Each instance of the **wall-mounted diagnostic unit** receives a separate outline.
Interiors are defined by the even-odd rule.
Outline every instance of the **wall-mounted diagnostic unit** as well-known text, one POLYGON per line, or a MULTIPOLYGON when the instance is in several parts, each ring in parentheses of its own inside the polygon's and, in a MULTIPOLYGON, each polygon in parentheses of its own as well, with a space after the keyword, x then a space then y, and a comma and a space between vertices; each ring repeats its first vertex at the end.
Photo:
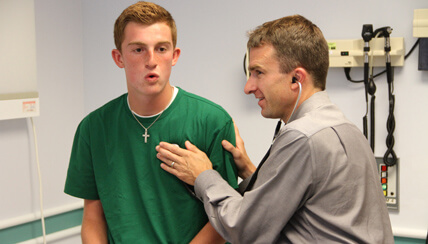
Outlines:
POLYGON ((377 157, 376 159, 380 181, 382 188, 384 196, 385 196, 388 209, 393 210, 399 210, 399 162, 398 158, 396 164, 392 167, 388 167, 384 162, 383 158, 377 157))
POLYGON ((340 67, 344 68, 345 75, 348 80, 355 83, 360 83, 364 86, 366 111, 363 117, 363 133, 370 143, 370 147, 375 155, 375 125, 376 113, 375 109, 376 93, 376 84, 375 79, 382 74, 386 74, 386 80, 388 87, 388 97, 383 99, 387 99, 388 103, 388 114, 386 126, 387 131, 386 142, 387 149, 382 158, 376 158, 379 176, 379 182, 381 185, 388 209, 398 210, 399 198, 399 183, 398 179, 399 173, 399 160, 394 150, 394 140, 395 120, 394 109, 395 105, 394 84, 394 67, 403 66, 405 58, 409 55, 405 55, 404 38, 400 37, 391 37, 392 29, 389 25, 374 29, 372 24, 363 24, 361 34, 361 39, 345 40, 328 40, 330 67, 340 67), (350 71, 352 67, 362 67, 363 75, 363 80, 355 80, 351 78, 350 71), (376 74, 374 72, 374 67, 385 67, 385 70, 376 74))
POLYGON ((39 95, 37 90, 36 55, 35 20, 34 0, 1 0, 0 3, 0 96, 0 120, 20 118, 39 116, 39 95))
MULTIPOLYGON (((330 67, 364 67, 364 39, 351 39, 349 40, 327 40, 329 48, 330 67)), ((390 37, 391 45, 391 49, 390 53, 391 57, 391 66, 403 66, 404 62, 404 56, 405 52, 404 45, 404 38, 400 37, 390 37)), ((371 46, 369 55, 373 55, 373 61, 372 65, 375 67, 385 67, 385 63, 384 38, 376 38, 371 40, 370 44, 371 46)))

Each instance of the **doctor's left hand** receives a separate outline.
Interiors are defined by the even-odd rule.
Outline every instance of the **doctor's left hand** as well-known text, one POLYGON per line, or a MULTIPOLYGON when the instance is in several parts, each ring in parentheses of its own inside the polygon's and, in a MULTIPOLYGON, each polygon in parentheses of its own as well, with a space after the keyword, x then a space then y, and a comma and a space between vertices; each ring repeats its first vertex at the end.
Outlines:
POLYGON ((198 148, 188 141, 186 141, 185 144, 187 150, 179 147, 170 143, 162 142, 156 147, 158 153, 156 157, 162 161, 161 168, 170 173, 174 175, 187 184, 194 185, 195 181, 199 174, 206 170, 212 169, 212 164, 206 154, 200 150, 198 148))

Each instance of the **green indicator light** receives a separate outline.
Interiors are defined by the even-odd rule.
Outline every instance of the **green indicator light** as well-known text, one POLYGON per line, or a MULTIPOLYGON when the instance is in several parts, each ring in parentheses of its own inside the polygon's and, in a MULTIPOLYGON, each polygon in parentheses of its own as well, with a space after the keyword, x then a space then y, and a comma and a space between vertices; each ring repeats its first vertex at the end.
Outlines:
POLYGON ((382 184, 383 191, 384 190, 386 190, 387 189, 387 185, 386 184, 382 184))

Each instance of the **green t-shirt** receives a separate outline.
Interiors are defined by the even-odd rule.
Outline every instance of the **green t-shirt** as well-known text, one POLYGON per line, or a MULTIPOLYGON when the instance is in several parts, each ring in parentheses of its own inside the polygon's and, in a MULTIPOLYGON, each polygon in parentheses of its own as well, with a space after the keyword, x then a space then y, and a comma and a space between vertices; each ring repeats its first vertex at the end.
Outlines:
MULTIPOLYGON (((191 195, 181 180, 159 168, 161 161, 157 159, 155 147, 162 141, 178 144, 182 149, 187 139, 207 154, 212 162, 213 166, 232 187, 237 188, 237 173, 232 155, 222 148, 221 141, 225 139, 235 144, 234 128, 232 120, 225 110, 211 101, 179 89, 176 98, 149 129, 147 143, 144 142, 144 130, 133 117, 127 103, 127 94, 118 97, 91 113, 83 119, 78 128, 74 140, 65 187, 65 193, 84 199, 101 200, 107 221, 110 243, 188 243, 208 221, 202 203, 191 195)), ((158 116, 150 118, 137 118, 147 128, 158 116)))

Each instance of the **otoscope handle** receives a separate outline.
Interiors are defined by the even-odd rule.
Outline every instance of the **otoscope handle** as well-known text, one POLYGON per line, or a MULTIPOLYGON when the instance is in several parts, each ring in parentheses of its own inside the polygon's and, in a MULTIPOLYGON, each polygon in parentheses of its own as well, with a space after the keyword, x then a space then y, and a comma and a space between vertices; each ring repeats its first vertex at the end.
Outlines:
POLYGON ((368 83, 369 77, 369 63, 364 63, 364 84, 366 85, 368 83))
POLYGON ((363 119, 363 133, 366 138, 368 138, 368 125, 367 116, 364 116, 363 119))
POLYGON ((391 66, 391 62, 387 62, 386 65, 387 80, 388 84, 391 84, 393 81, 393 67, 391 66))

